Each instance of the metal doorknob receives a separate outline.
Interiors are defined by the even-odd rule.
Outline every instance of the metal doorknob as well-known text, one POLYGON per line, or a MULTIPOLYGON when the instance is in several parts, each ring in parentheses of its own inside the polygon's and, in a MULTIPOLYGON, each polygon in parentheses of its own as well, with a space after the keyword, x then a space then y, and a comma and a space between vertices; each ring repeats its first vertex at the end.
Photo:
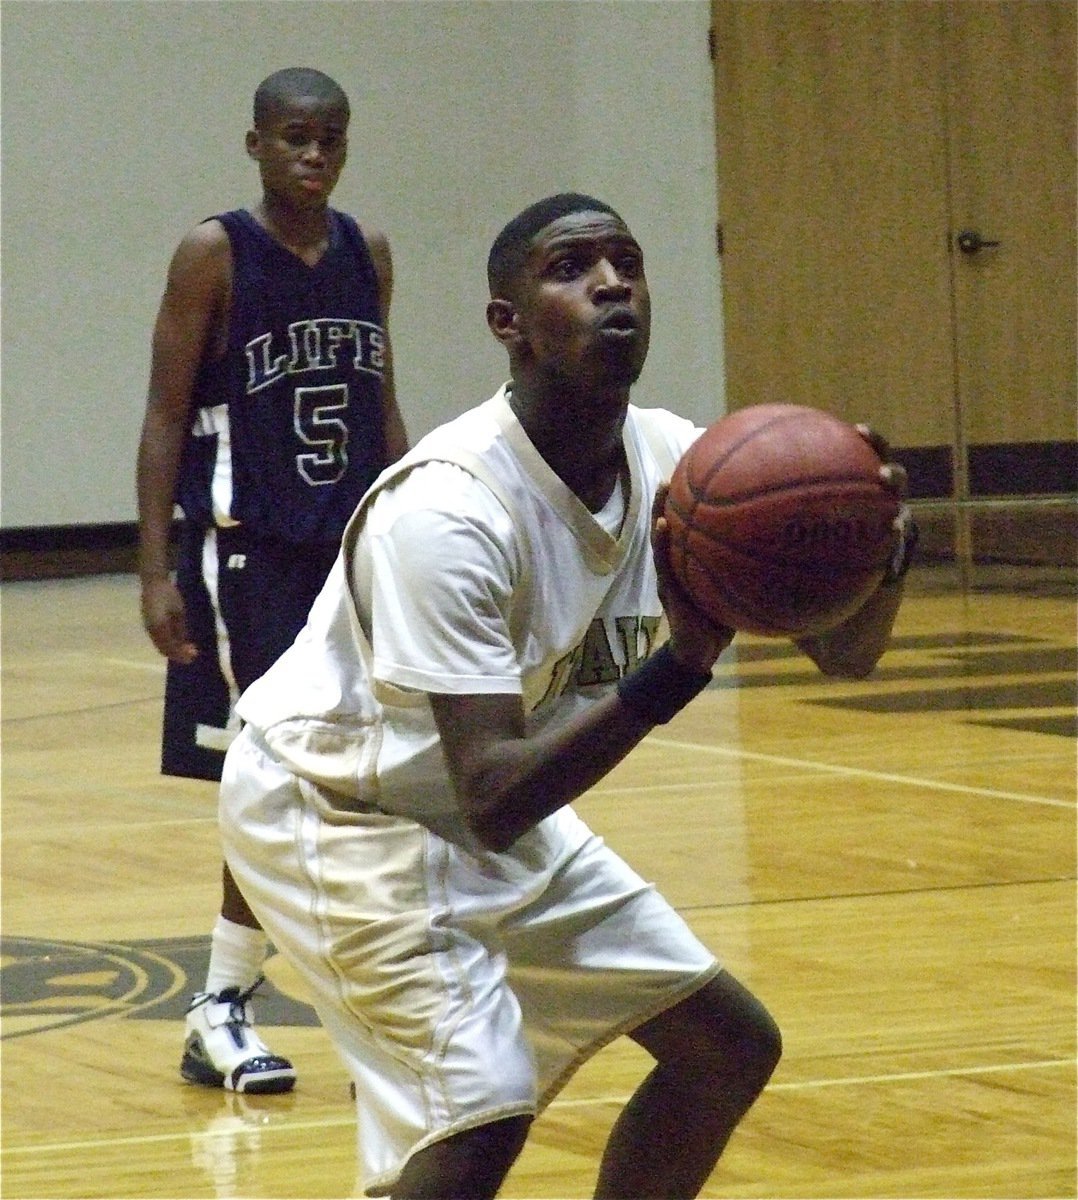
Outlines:
POLYGON ((972 255, 986 248, 998 247, 1001 243, 996 240, 983 239, 977 231, 966 230, 959 233, 956 238, 956 243, 961 253, 972 255))

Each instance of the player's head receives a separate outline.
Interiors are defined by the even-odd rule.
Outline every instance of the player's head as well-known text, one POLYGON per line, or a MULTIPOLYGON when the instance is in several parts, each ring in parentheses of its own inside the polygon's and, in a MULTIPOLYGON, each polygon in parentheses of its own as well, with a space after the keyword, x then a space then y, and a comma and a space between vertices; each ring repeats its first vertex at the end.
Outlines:
POLYGON ((488 279, 491 297, 487 307, 488 326, 508 352, 515 383, 530 380, 540 387, 597 389, 624 388, 635 382, 646 358, 650 333, 650 300, 640 247, 621 216, 608 203, 576 192, 556 194, 525 208, 498 233, 488 254, 488 279))
POLYGON ((285 68, 266 77, 255 91, 253 108, 254 126, 246 135, 247 154, 259 164, 265 196, 293 208, 324 208, 343 168, 347 153, 347 132, 350 115, 349 101, 342 88, 323 72, 309 68, 285 68))
POLYGON ((291 67, 276 71, 264 79, 255 90, 253 104, 253 124, 256 129, 263 128, 277 109, 294 101, 305 99, 318 101, 325 106, 338 109, 344 115, 346 122, 350 115, 349 101, 344 91, 336 81, 322 72, 313 68, 291 67))
POLYGON ((606 213, 622 221, 614 209, 598 199, 581 193, 568 192, 557 194, 531 204, 509 221, 495 238, 488 255, 487 270, 488 283, 492 297, 511 295, 518 273, 526 260, 534 239, 544 228, 559 218, 575 213, 592 211, 606 213))

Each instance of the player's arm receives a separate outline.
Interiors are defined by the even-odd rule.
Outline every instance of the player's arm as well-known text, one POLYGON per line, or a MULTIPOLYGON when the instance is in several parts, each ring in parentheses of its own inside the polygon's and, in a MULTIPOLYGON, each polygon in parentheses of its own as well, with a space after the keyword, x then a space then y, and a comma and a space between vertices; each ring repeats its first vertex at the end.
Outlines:
POLYGON ((203 354, 222 321, 231 281, 231 261, 228 238, 218 221, 202 223, 182 240, 173 257, 153 331, 149 387, 138 451, 136 480, 139 524, 139 566, 143 622, 155 646, 163 655, 178 662, 192 661, 197 650, 187 637, 182 600, 170 574, 169 540, 173 517, 175 489, 182 452, 188 435, 193 388, 203 354))
POLYGON ((430 694, 430 701, 461 810, 477 838, 494 851, 504 850, 531 827, 599 782, 628 754, 659 721, 664 721, 707 684, 714 662, 733 637, 733 630, 711 626, 684 597, 669 571, 666 522, 661 516, 666 489, 661 489, 653 508, 653 546, 663 604, 672 630, 669 642, 625 679, 620 687, 570 721, 527 737, 523 700, 516 694, 451 695, 430 694))
POLYGON ((383 434, 388 464, 397 461, 408 449, 407 431, 397 402, 389 321, 393 287, 393 263, 388 239, 380 230, 363 228, 362 232, 372 258, 378 278, 382 325, 386 339, 386 355, 382 386, 383 420, 383 434))
POLYGON ((906 470, 896 462, 889 461, 890 450, 886 440, 865 426, 857 427, 881 457, 880 477, 886 487, 903 501, 895 526, 896 542, 889 567, 882 583, 861 608, 836 628, 816 637, 799 639, 796 643, 825 674, 849 678, 863 678, 872 672, 888 645, 904 592, 904 581, 917 540, 917 528, 909 508, 904 502, 907 491, 906 470))

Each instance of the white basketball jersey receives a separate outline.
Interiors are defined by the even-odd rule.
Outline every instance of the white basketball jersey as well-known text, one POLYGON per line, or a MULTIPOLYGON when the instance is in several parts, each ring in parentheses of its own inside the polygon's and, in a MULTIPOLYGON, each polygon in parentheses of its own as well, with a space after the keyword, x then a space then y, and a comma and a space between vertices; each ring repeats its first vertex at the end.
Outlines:
POLYGON ((650 507, 656 488, 701 431, 690 422, 663 410, 629 408, 623 435, 630 480, 620 532, 613 536, 547 465, 519 425, 502 388, 492 399, 431 433, 375 483, 347 529, 341 554, 293 647, 241 697, 238 712, 292 771, 364 805, 432 824, 449 834, 456 808, 426 693, 520 693, 531 724, 562 720, 607 692, 666 636, 650 545, 650 507))

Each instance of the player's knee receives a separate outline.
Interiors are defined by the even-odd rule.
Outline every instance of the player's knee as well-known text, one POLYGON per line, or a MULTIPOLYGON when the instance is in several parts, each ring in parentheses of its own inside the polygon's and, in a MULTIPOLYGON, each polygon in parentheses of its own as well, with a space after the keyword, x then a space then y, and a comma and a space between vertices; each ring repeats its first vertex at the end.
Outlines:
POLYGON ((393 1200, 483 1200, 494 1197, 524 1145, 532 1120, 531 1116, 518 1116, 495 1121, 451 1135, 424 1148, 410 1158, 392 1192, 393 1200))
POLYGON ((726 1092, 729 1100, 739 1096, 745 1107, 751 1105, 764 1089, 775 1070, 782 1055, 782 1035, 779 1027, 767 1009, 761 1004, 750 1011, 743 1011, 722 1031, 720 1036, 712 1039, 698 1062, 687 1066, 695 1077, 709 1077, 713 1088, 719 1082, 719 1089, 726 1092))
POLYGON ((747 1037, 751 1045, 752 1072, 759 1080, 758 1090, 762 1090, 775 1070, 781 1058, 783 1049, 781 1029, 767 1008, 761 1004, 757 1012, 753 1015, 747 1037))
POLYGON ((705 1051, 702 1067, 729 1080, 737 1079, 740 1090, 753 1099, 763 1090, 777 1066, 782 1054, 782 1036, 779 1026, 763 1004, 754 1000, 753 1004, 739 1006, 735 1014, 728 1013, 720 1022, 705 1051))
POLYGON ((782 1036, 778 1024, 763 1003, 731 976, 724 972, 657 1021, 641 1029, 638 1039, 660 1061, 695 1079, 722 1077, 728 1081, 736 1080, 743 1092, 753 1097, 763 1089, 777 1066, 782 1054, 782 1036))
POLYGON ((726 1018, 729 1022, 729 1031, 719 1049, 721 1053, 739 1061, 748 1076, 759 1080, 759 1089, 764 1086, 777 1066, 782 1054, 782 1037, 780 1028, 769 1010, 756 996, 737 985, 734 1002, 730 1003, 730 993, 726 993, 726 1018))

